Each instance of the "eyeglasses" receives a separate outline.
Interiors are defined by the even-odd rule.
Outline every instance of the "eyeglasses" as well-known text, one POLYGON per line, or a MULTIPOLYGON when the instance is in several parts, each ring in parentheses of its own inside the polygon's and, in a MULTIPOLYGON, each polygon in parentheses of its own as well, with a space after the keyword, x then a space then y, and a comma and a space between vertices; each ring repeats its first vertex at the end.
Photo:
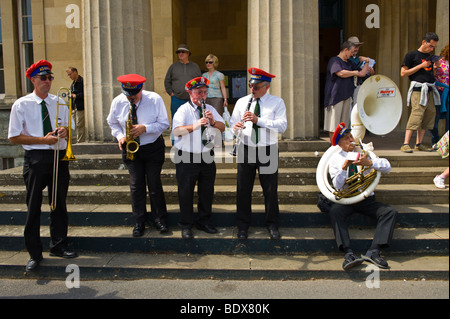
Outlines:
POLYGON ((211 61, 207 61, 204 63, 209 64, 213 64, 215 62, 211 61))
POLYGON ((437 47, 427 42, 426 44, 432 49, 435 49, 437 47))
POLYGON ((41 75, 39 76, 35 76, 38 77, 42 82, 43 80, 43 82, 47 80, 52 81, 54 80, 54 77, 50 75, 41 75))

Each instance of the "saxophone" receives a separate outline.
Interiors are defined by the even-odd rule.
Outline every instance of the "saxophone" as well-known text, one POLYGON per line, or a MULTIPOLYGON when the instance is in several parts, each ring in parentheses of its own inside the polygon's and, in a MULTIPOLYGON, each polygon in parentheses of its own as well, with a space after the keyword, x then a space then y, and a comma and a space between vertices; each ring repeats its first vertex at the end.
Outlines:
POLYGON ((133 122, 131 117, 131 113, 132 109, 130 106, 130 110, 128 115, 128 119, 126 122, 126 145, 127 159, 133 161, 135 160, 135 154, 139 149, 139 143, 132 137, 130 132, 133 127, 133 122))

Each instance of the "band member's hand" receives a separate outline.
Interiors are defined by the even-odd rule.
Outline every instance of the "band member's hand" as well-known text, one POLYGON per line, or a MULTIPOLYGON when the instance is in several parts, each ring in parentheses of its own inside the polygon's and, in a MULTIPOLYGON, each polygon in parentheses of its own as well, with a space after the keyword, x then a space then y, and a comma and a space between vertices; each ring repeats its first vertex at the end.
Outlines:
POLYGON ((207 110, 205 112, 205 116, 208 120, 210 124, 213 123, 214 123, 214 118, 212 112, 211 112, 207 110))
POLYGON ((68 129, 65 127, 59 127, 59 128, 55 130, 54 135, 57 137, 64 138, 68 137, 68 129))
POLYGON ((374 164, 372 162, 369 158, 368 159, 366 155, 362 154, 360 158, 356 161, 352 163, 358 166, 370 167, 374 164))
POLYGON ((250 121, 254 123, 255 124, 257 124, 258 120, 258 117, 253 113, 248 111, 244 113, 243 120, 246 122, 250 121))
POLYGON ((201 117, 203 118, 200 118, 197 122, 193 124, 193 131, 200 129, 202 126, 206 126, 208 123, 209 122, 207 118, 201 117))
POLYGON ((233 130, 236 132, 242 129, 245 129, 244 123, 240 122, 236 123, 233 127, 233 130))
POLYGON ((126 137, 123 137, 123 138, 119 140, 118 145, 120 150, 123 151, 123 146, 126 142, 126 137))
POLYGON ((132 138, 136 138, 140 136, 146 132, 146 128, 145 125, 134 125, 130 131, 130 134, 134 137, 132 138))
POLYGON ((347 170, 349 166, 353 163, 355 162, 350 160, 345 160, 343 167, 342 165, 342 170, 347 170))
POLYGON ((44 141, 43 144, 49 145, 53 145, 57 143, 58 141, 58 137, 55 135, 56 131, 54 131, 49 133, 44 137, 44 141))

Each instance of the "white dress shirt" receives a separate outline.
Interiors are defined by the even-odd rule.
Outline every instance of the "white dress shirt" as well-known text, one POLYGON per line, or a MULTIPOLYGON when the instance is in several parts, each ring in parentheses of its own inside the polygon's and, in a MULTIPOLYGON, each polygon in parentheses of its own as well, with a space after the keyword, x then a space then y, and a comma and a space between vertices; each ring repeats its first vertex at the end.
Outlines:
MULTIPOLYGON (((186 152, 199 154, 211 150, 211 148, 206 148, 202 142, 202 129, 198 129, 188 134, 179 137, 174 134, 174 146, 179 150, 186 152)), ((191 125, 195 124, 201 117, 196 105, 188 102, 179 107, 173 118, 172 131, 179 127, 191 125)), ((206 104, 206 109, 212 113, 215 121, 225 123, 223 119, 213 106, 206 104)), ((213 140, 217 137, 221 136, 221 132, 213 127, 209 127, 210 133, 213 140)))
MULTIPOLYGON (((20 135, 35 137, 43 137, 43 131, 42 108, 41 104, 42 99, 33 92, 17 100, 12 106, 8 134, 8 138, 16 137, 20 135)), ((53 130, 56 129, 57 102, 57 96, 50 94, 43 100, 45 101, 53 130)), ((69 115, 69 110, 64 101, 61 98, 58 115, 59 119, 59 127, 68 127, 69 115)), ((35 144, 31 145, 22 145, 25 150, 54 150, 56 145, 48 145, 35 144)), ((59 149, 63 150, 67 148, 67 140, 62 138, 59 143, 59 149)), ((75 126, 72 118, 72 128, 76 127, 75 126)))
MULTIPOLYGON (((278 134, 282 134, 286 131, 287 127, 286 107, 283 99, 266 93, 263 97, 260 98, 259 103, 261 112, 257 124, 260 127, 259 132, 259 141, 256 146, 267 146, 279 143, 278 142, 278 134)), ((232 127, 237 123, 242 121, 243 116, 246 111, 251 96, 249 95, 238 100, 236 104, 230 121, 232 127)), ((245 145, 250 146, 255 146, 251 139, 253 123, 249 121, 244 124, 245 128, 243 131, 242 140, 245 145)), ((257 102, 255 98, 252 103, 249 111, 253 113, 257 102)))
MULTIPOLYGON (((348 169, 344 170, 342 168, 347 158, 348 152, 341 150, 340 152, 335 154, 330 160, 329 169, 329 173, 332 179, 333 186, 338 190, 342 190, 344 188, 346 180, 349 176, 348 169)), ((387 159, 383 158, 376 158, 374 159, 370 158, 373 164, 369 170, 365 171, 364 175, 369 174, 372 169, 379 171, 384 174, 391 172, 391 167, 390 163, 387 159)), ((371 196, 375 194, 372 193, 371 196)))
MULTIPOLYGON (((136 104, 137 112, 137 121, 139 125, 145 125, 147 131, 139 137, 142 146, 155 142, 159 137, 169 126, 169 122, 165 105, 161 96, 154 92, 147 91, 143 90, 142 93, 142 99, 136 104)), ((111 106, 110 113, 106 120, 111 129, 111 133, 118 141, 126 136, 126 123, 128 120, 131 105, 126 96, 122 93, 113 100, 111 106)))

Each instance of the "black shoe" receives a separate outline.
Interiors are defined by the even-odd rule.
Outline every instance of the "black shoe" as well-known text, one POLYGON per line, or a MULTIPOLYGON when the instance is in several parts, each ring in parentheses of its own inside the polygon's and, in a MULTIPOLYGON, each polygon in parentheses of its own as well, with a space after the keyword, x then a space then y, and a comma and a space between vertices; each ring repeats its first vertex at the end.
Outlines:
POLYGON ((345 255, 343 265, 343 269, 347 271, 349 269, 362 264, 364 260, 363 258, 359 258, 352 252, 350 252, 345 255))
POLYGON ((26 267, 26 271, 29 272, 33 271, 39 268, 40 263, 43 259, 43 257, 41 256, 38 258, 30 258, 28 262, 27 263, 26 267))
POLYGON ((277 227, 272 225, 273 226, 268 226, 267 229, 270 235, 270 238, 273 240, 278 240, 282 237, 281 236, 277 227))
POLYGON ((237 234, 237 238, 240 240, 246 240, 248 238, 248 234, 247 230, 239 230, 237 234))
POLYGON ((207 233, 212 234, 216 234, 218 231, 214 226, 209 224, 203 225, 197 224, 196 227, 198 229, 206 232, 207 233))
POLYGON ((193 234, 191 229, 189 228, 183 228, 182 231, 182 237, 183 239, 187 239, 188 240, 193 238, 193 234))
POLYGON ((159 221, 157 222, 155 222, 155 228, 159 231, 161 232, 159 233, 165 233, 169 231, 169 229, 165 222, 159 221))
POLYGON ((366 253, 366 255, 361 256, 362 258, 363 259, 372 263, 380 268, 384 269, 388 269, 390 268, 387 262, 380 256, 380 252, 377 250, 371 250, 366 253))
POLYGON ((140 237, 144 235, 145 229, 145 224, 138 224, 140 223, 136 224, 133 230, 133 237, 140 237))
POLYGON ((50 249, 50 253, 49 254, 50 256, 59 257, 70 259, 70 258, 74 258, 78 257, 78 254, 75 252, 66 248, 59 248, 57 249, 50 249))

